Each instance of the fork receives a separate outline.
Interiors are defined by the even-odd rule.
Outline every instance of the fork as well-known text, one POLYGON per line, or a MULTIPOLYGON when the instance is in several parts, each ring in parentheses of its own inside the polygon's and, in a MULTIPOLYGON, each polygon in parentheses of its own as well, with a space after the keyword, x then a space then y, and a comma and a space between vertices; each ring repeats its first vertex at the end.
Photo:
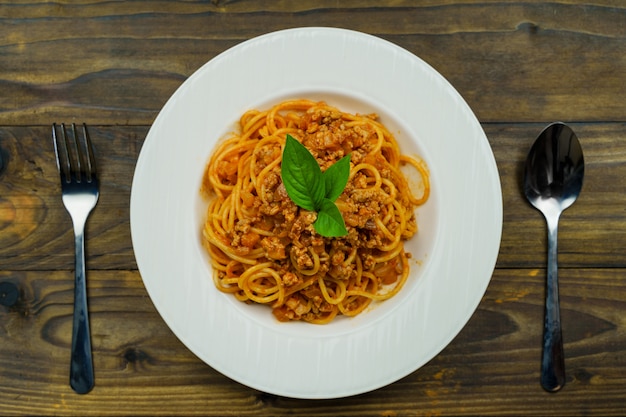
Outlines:
POLYGON ((56 123, 52 127, 52 134, 57 164, 60 175, 62 195, 62 201, 72 220, 75 237, 75 267, 74 308, 72 338, 70 370, 70 385, 75 392, 82 394, 89 392, 94 387, 94 377, 87 303, 84 230, 88 216, 97 203, 99 195, 99 186, 93 149, 86 125, 82 124, 83 140, 78 139, 76 124, 72 123, 70 135, 63 123, 58 130, 56 123))

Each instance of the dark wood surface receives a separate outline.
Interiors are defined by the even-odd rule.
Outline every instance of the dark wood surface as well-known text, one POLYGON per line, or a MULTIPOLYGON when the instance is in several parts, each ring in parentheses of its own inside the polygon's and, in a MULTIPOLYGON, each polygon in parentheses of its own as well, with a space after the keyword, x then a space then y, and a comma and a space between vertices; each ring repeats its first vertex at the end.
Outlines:
POLYGON ((20 293, 14 305, 0 305, 0 415, 311 415, 322 416, 479 415, 624 415, 626 408, 626 4, 621 0, 528 2, 446 1, 217 0, 213 1, 18 2, 0 3, 0 284, 13 283, 20 293), (501 248, 492 280, 474 316, 451 344, 425 366, 395 383, 370 393, 337 400, 297 400, 269 395, 238 384, 201 362, 170 332, 149 299, 136 266, 130 237, 129 202, 133 171, 146 134, 161 107, 186 78, 212 57, 247 39, 271 31, 298 26, 332 26, 358 30, 380 36, 417 54, 447 78, 467 101, 484 127, 496 158, 503 190, 504 220, 501 248), (544 125, 557 120, 568 122, 580 138, 585 153, 586 175, 581 197, 561 218, 559 240, 560 284, 567 381, 564 390, 549 395, 538 385, 546 254, 546 234, 544 218, 524 200, 520 185, 525 155, 544 125), (50 136, 51 122, 87 122, 100 159, 101 199, 88 224, 88 285, 97 386, 87 395, 76 395, 68 385, 73 289, 73 237, 69 218, 62 204, 50 136))

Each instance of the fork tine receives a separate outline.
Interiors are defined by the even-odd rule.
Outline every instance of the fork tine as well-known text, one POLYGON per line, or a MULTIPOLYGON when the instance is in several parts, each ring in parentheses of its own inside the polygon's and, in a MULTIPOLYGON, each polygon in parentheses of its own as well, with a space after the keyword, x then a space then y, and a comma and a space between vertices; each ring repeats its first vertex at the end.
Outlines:
POLYGON ((55 122, 52 126, 52 133, 55 153, 56 157, 57 165, 62 181, 69 183, 71 180, 70 174, 71 168, 70 156, 68 151, 67 144, 65 137, 64 127, 62 127, 62 134, 60 138, 57 132, 57 125, 55 122))
POLYGON ((85 163, 86 169, 87 181, 92 181, 95 175, 96 171, 96 165, 94 151, 93 147, 87 127, 85 123, 82 124, 83 130, 83 134, 85 145, 85 163))
POLYGON ((69 130, 63 122, 59 127, 55 122, 52 126, 52 133, 57 164, 62 180, 68 183, 73 181, 80 182, 90 182, 94 180, 96 176, 96 165, 94 149, 90 137, 86 124, 82 123, 82 135, 79 134, 74 122, 69 130))
POLYGON ((83 166, 79 141, 76 132, 76 128, 73 122, 71 126, 71 135, 68 135, 66 127, 64 123, 62 123, 62 134, 68 154, 70 174, 72 179, 79 182, 82 180, 81 176, 83 166))

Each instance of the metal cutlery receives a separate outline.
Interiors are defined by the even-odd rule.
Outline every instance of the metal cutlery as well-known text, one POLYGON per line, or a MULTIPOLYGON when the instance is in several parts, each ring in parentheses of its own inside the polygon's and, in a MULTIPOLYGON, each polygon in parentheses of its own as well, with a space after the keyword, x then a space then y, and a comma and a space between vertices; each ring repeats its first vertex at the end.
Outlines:
POLYGON ((561 213, 574 203, 581 191, 584 174, 584 161, 582 149, 578 139, 570 127, 562 123, 553 123, 542 131, 531 148, 525 165, 524 191, 529 202, 543 214, 546 220, 548 229, 548 257, 542 362, 541 369, 541 385, 546 391, 553 392, 560 390, 565 383, 564 353, 560 319, 557 256, 557 236, 558 224, 561 213))
POLYGON ((71 124, 70 133, 64 124, 58 125, 52 124, 52 134, 59 173, 60 177, 63 202, 72 220, 75 237, 75 274, 74 307, 70 371, 70 386, 78 393, 84 394, 90 391, 94 385, 94 376, 91 346, 89 319, 87 304, 84 231, 87 219, 98 200, 99 194, 99 185, 93 149, 86 125, 82 124, 82 141, 79 136, 75 124, 71 124))

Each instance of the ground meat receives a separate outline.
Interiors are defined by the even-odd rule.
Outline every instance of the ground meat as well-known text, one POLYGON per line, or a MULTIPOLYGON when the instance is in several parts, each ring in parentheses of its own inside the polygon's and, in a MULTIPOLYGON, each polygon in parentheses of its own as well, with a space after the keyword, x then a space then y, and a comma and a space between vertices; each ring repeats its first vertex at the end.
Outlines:
POLYGON ((310 269, 313 265, 313 260, 312 260, 308 250, 306 247, 299 247, 292 245, 291 249, 291 253, 292 259, 294 259, 298 268, 302 270, 303 269, 310 269))
MULTIPOLYGON (((360 164, 374 165, 380 178, 376 179, 372 174, 373 168, 361 167, 353 172, 343 192, 335 202, 341 213, 348 232, 347 236, 336 238, 325 238, 317 233, 314 226, 318 213, 300 208, 289 198, 282 180, 280 165, 275 163, 282 151, 280 141, 269 138, 267 146, 251 147, 227 161, 223 160, 218 163, 217 170, 222 185, 230 186, 237 184, 238 162, 244 158, 254 158, 254 163, 246 174, 254 184, 241 190, 233 198, 239 198, 237 217, 229 228, 225 239, 238 254, 254 254, 259 263, 270 263, 281 279, 283 288, 299 288, 294 294, 287 293, 282 304, 274 306, 274 313, 279 320, 311 320, 338 309, 326 300, 317 283, 318 279, 323 278, 326 291, 332 299, 345 289, 346 282, 357 275, 355 256, 360 260, 360 268, 380 278, 378 284, 393 283, 403 268, 397 259, 393 262, 377 263, 376 258, 381 255, 379 248, 391 242, 390 235, 398 231, 400 224, 389 204, 393 188, 387 184, 396 184, 398 174, 389 169, 390 148, 384 148, 379 152, 371 152, 379 143, 377 132, 370 123, 353 123, 340 112, 329 110, 325 107, 313 107, 304 114, 293 118, 296 124, 286 127, 314 156, 323 172, 344 156, 350 154, 351 169, 360 164), (374 187, 381 177, 384 181, 382 187, 374 187), (387 231, 383 232, 379 226, 382 221, 387 231), (238 217, 240 211, 246 213, 243 219, 238 217)), ((409 238, 418 229, 413 215, 407 222, 407 230, 402 232, 402 239, 409 238)), ((413 208, 408 201, 396 200, 412 213, 413 208)), ((344 304, 346 310, 357 309, 358 302, 344 304)), ((276 285, 272 279, 257 285, 271 287, 276 285)), ((257 132, 261 136, 269 135, 268 128, 264 127, 257 132)), ((245 265, 237 269, 238 274, 245 269, 245 265)))
POLYGON ((276 236, 270 236, 263 238, 260 242, 265 251, 268 258, 278 260, 287 258, 286 251, 286 245, 283 240, 276 236))

